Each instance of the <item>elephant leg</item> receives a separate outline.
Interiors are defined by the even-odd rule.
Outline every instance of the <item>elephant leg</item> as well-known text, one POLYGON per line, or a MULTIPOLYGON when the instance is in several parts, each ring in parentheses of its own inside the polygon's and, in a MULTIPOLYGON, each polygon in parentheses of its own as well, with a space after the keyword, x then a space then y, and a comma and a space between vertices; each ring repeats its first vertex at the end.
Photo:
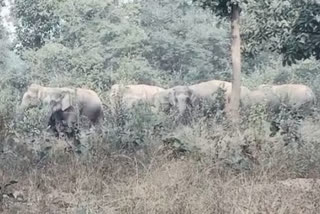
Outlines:
POLYGON ((73 136, 74 134, 74 130, 73 132, 74 127, 72 117, 72 113, 63 111, 62 110, 58 110, 54 112, 53 112, 49 119, 48 125, 50 129, 54 132, 56 137, 63 136, 61 135, 65 135, 69 138, 73 136))
POLYGON ((69 139, 75 137, 78 131, 78 126, 76 117, 76 113, 72 111, 68 112, 64 112, 64 120, 66 129, 66 133, 69 139))
POLYGON ((63 117, 62 119, 62 115, 61 112, 57 111, 58 112, 53 112, 50 117, 48 123, 48 129, 52 131, 53 131, 54 135, 57 137, 59 136, 62 129, 61 130, 61 126, 60 122, 61 124, 63 117))
POLYGON ((277 134, 280 129, 280 123, 273 121, 272 121, 270 126, 270 130, 271 132, 269 136, 272 137, 273 137, 277 134))

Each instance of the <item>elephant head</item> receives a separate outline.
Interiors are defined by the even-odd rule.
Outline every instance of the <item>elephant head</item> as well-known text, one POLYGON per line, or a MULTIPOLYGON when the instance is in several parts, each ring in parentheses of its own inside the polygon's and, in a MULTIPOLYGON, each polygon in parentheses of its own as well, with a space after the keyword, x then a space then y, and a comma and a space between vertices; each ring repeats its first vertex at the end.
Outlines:
POLYGON ((154 95, 153 99, 157 108, 167 112, 173 111, 177 113, 178 117, 183 116, 188 112, 187 111, 193 108, 194 108, 198 101, 198 96, 195 95, 194 91, 187 86, 175 86, 175 87, 162 91, 154 95))
POLYGON ((47 88, 36 84, 32 84, 28 89, 23 96, 22 101, 20 106, 22 110, 25 110, 34 107, 39 106, 42 104, 46 104, 50 106, 52 112, 54 112, 60 110, 64 111, 67 109, 72 106, 71 94, 72 90, 63 88, 47 88))
POLYGON ((41 104, 41 100, 39 98, 39 93, 41 89, 41 87, 40 86, 36 84, 33 84, 28 88, 27 92, 24 93, 21 104, 20 106, 21 110, 25 110, 29 108, 39 106, 41 104))
POLYGON ((169 90, 168 98, 171 106, 176 107, 180 115, 183 115, 185 111, 186 111, 188 107, 192 107, 195 97, 191 89, 186 86, 175 86, 177 87, 173 87, 172 90, 169 90))

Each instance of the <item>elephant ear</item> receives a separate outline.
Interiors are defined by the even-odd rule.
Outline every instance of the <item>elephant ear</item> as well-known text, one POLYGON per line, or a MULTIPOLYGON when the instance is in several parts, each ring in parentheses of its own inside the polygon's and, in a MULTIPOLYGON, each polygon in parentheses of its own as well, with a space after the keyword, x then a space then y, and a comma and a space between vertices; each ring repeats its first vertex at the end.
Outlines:
POLYGON ((56 101, 55 100, 51 100, 50 103, 51 108, 52 112, 57 112, 55 111, 61 110, 61 104, 60 104, 56 101))
POLYGON ((64 92, 63 94, 62 92, 61 103, 61 110, 64 111, 70 107, 71 105, 71 98, 70 93, 64 92))

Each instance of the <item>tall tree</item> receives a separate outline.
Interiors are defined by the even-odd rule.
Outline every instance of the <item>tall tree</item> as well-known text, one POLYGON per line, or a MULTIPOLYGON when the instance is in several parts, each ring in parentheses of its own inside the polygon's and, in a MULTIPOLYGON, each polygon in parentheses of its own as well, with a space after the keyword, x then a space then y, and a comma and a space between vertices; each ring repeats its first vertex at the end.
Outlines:
POLYGON ((241 53, 240 22, 240 15, 241 9, 240 4, 240 0, 195 0, 193 1, 199 3, 201 7, 211 9, 214 13, 223 18, 231 18, 231 32, 232 36, 231 49, 231 53, 232 73, 233 71, 232 80, 232 86, 231 99, 228 105, 229 107, 228 111, 231 118, 234 122, 237 122, 239 118, 240 94, 241 92, 241 53))
POLYGON ((233 73, 232 78, 232 90, 230 104, 230 110, 231 116, 235 117, 235 119, 239 119, 239 115, 238 111, 240 104, 241 82, 241 53, 240 46, 241 48, 240 27, 240 8, 238 3, 235 3, 231 4, 231 22, 232 42, 231 47, 232 65, 232 69, 233 73))

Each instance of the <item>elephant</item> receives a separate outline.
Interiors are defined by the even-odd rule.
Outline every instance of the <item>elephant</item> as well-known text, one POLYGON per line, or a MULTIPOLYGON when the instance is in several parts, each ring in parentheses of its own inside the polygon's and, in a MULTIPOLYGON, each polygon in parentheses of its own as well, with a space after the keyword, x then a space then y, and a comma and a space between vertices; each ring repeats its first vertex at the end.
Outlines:
POLYGON ((280 100, 276 94, 270 90, 264 90, 260 88, 261 89, 257 88, 259 89, 253 90, 249 93, 248 98, 244 104, 247 110, 254 106, 259 105, 267 106, 268 111, 275 111, 273 110, 280 106, 280 100))
POLYGON ((196 107, 196 106, 199 102, 199 98, 191 88, 187 86, 183 86, 179 85, 159 92, 153 95, 152 99, 151 100, 152 105, 158 110, 156 111, 162 111, 168 113, 174 112, 177 113, 177 118, 181 118, 185 117, 188 110, 191 110, 196 107))
POLYGON ((121 98, 126 108, 132 108, 137 102, 142 101, 148 103, 150 102, 152 97, 157 93, 165 90, 166 89, 157 86, 145 85, 146 84, 128 85, 124 85, 116 84, 111 87, 110 94, 111 101, 115 101, 117 99, 121 98))
POLYGON ((66 110, 68 111, 63 111, 60 109, 51 114, 48 124, 48 129, 52 130, 56 136, 57 137, 58 137, 62 134, 66 134, 68 138, 74 137, 78 132, 79 131, 75 125, 75 124, 77 120, 76 116, 77 116, 76 112, 71 109, 66 110))
MULTIPOLYGON (((195 93, 197 95, 202 98, 210 98, 213 94, 217 93, 219 89, 221 89, 225 91, 225 95, 224 97, 226 102, 226 106, 227 108, 229 101, 230 103, 232 88, 232 83, 226 81, 216 80, 211 80, 209 81, 203 82, 189 86, 195 93)), ((244 86, 241 86, 241 92, 240 96, 241 103, 246 103, 248 99, 251 90, 244 86)))
POLYGON ((311 88, 305 85, 301 84, 292 84, 272 85, 268 85, 265 84, 258 86, 258 90, 263 92, 265 93, 269 91, 269 94, 273 93, 276 97, 278 103, 284 103, 290 107, 290 108, 297 109, 305 106, 309 107, 315 103, 316 99, 316 97, 314 93, 311 88))
POLYGON ((274 111, 279 108, 282 104, 286 105, 289 109, 296 110, 303 108, 308 108, 312 106, 316 101, 316 97, 312 89, 307 86, 300 84, 294 84, 272 85, 262 84, 257 87, 257 89, 250 92, 248 97, 248 101, 246 104, 248 107, 253 106, 258 104, 267 105, 269 111, 274 111))
POLYGON ((191 89, 199 96, 202 97, 206 97, 210 96, 218 91, 218 89, 222 89, 227 91, 231 89, 232 84, 230 82, 218 80, 213 80, 209 81, 203 82, 197 84, 191 85, 188 87, 191 89))
POLYGON ((42 104, 48 105, 50 110, 48 124, 50 126, 55 125, 60 122, 66 123, 70 126, 75 123, 79 120, 78 116, 84 116, 88 118, 92 125, 98 125, 102 121, 103 117, 103 110, 102 103, 98 95, 93 91, 89 89, 79 88, 74 89, 63 87, 45 87, 38 84, 31 84, 26 91, 23 96, 22 101, 20 105, 20 111, 22 112, 30 108, 38 106, 42 104))
POLYGON ((280 129, 280 121, 285 121, 289 118, 301 119, 305 117, 307 114, 312 113, 311 108, 316 102, 316 97, 312 89, 305 85, 301 84, 293 84, 271 85, 264 84, 259 86, 254 90, 250 93, 249 98, 247 105, 249 107, 259 104, 266 106, 268 114, 269 120, 271 120, 271 136, 274 136, 280 129), (287 115, 286 118, 281 118, 285 115, 279 115, 284 110, 288 113, 284 114, 287 115))

